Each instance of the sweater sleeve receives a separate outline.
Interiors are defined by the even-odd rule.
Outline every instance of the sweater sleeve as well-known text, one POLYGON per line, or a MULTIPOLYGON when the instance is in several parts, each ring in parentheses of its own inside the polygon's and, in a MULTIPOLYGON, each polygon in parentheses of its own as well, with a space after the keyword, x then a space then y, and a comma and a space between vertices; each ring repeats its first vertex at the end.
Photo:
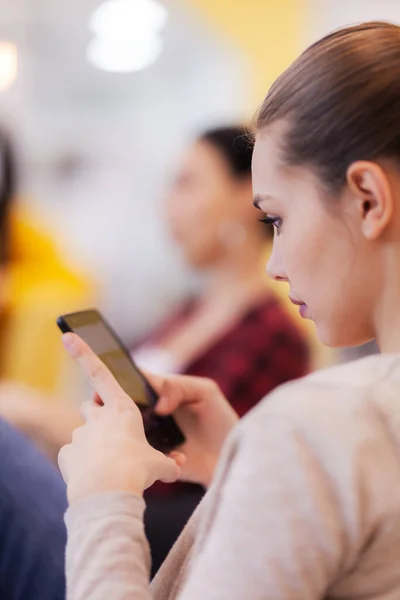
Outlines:
POLYGON ((316 416, 311 402, 310 410, 305 406, 298 423, 290 414, 275 414, 271 411, 254 411, 238 436, 236 451, 221 487, 220 500, 181 594, 178 600, 241 600, 246 597, 255 600, 319 600, 328 596, 333 586, 352 570, 374 532, 373 510, 369 500, 381 489, 378 469, 369 465, 387 464, 387 446, 382 440, 378 426, 374 432, 368 417, 349 418, 322 411, 316 416))
POLYGON ((144 501, 141 497, 125 492, 112 492, 95 495, 68 508, 65 519, 68 533, 66 560, 67 600, 148 600, 152 597, 149 587, 150 555, 143 524, 144 501))

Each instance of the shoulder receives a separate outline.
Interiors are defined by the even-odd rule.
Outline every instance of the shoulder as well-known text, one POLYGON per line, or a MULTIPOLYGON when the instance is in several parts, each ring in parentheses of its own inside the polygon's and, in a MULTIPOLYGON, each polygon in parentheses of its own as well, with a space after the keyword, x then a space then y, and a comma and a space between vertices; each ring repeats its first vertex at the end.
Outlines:
POLYGON ((279 430, 307 439, 314 444, 333 442, 346 439, 355 443, 357 439, 368 437, 371 432, 377 433, 382 432, 382 422, 389 421, 391 411, 397 411, 396 392, 400 383, 400 356, 373 356, 351 363, 323 370, 293 382, 282 385, 264 398, 239 424, 240 434, 258 441, 257 443, 265 443, 265 431, 272 431, 273 435, 279 430))

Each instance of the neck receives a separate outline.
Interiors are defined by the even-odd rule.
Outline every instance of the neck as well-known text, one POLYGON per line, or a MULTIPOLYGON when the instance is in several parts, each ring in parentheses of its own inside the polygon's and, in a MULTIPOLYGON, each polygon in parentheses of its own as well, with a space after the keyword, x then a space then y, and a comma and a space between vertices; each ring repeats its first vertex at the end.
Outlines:
POLYGON ((400 305, 400 296, 395 309, 389 312, 390 317, 386 319, 381 319, 382 323, 376 335, 376 341, 382 353, 400 353, 400 313, 399 309, 400 305))
POLYGON ((399 250, 394 252, 390 255, 383 279, 384 282, 390 282, 389 285, 381 284, 383 289, 375 321, 377 325, 375 329, 376 333, 376 340, 381 351, 385 353, 400 353, 400 274, 399 270, 400 258, 400 247, 399 250))

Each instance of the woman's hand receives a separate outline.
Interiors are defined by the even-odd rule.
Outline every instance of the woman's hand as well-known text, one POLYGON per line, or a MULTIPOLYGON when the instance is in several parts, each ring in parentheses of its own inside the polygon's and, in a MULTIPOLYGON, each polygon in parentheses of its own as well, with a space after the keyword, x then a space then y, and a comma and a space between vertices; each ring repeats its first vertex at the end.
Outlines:
POLYGON ((174 375, 164 376, 158 376, 146 373, 147 377, 159 396, 156 412, 162 416, 172 414, 186 437, 186 442, 178 449, 184 454, 186 459, 181 468, 180 479, 193 482, 200 483, 206 487, 210 484, 221 450, 226 438, 239 419, 238 416, 224 396, 216 383, 212 380, 198 377, 174 375))
POLYGON ((157 480, 171 482, 177 479, 184 459, 183 455, 177 452, 168 457, 151 447, 146 440, 141 413, 132 400, 128 397, 102 362, 80 338, 73 334, 66 334, 63 339, 66 347, 70 354, 81 366, 104 406, 100 406, 96 402, 87 404, 85 408, 86 424, 75 430, 71 444, 64 446, 59 453, 59 464, 61 472, 67 484, 68 497, 70 504, 94 494, 109 491, 127 491, 140 494, 157 480))
POLYGON ((156 410, 161 416, 173 413, 187 440, 180 451, 171 453, 168 457, 157 451, 148 444, 144 432, 142 417, 138 408, 121 388, 103 363, 80 338, 73 334, 66 334, 63 339, 68 352, 81 366, 95 391, 95 399, 84 406, 85 425, 74 432, 72 443, 61 450, 59 457, 60 468, 68 487, 69 500, 72 502, 102 491, 125 490, 140 494, 157 480, 173 481, 178 478, 209 485, 225 439, 239 418, 214 382, 207 379, 184 376, 162 376, 147 375, 160 397, 156 410))

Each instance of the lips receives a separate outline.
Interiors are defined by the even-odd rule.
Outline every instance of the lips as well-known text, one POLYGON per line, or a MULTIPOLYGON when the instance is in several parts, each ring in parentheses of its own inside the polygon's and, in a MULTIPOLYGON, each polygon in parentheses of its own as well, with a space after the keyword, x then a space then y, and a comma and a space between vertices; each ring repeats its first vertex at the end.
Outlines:
POLYGON ((291 297, 290 295, 289 297, 290 301, 295 305, 300 306, 305 306, 305 303, 301 301, 291 297))
POLYGON ((289 297, 290 300, 294 305, 299 306, 299 312, 301 316, 301 317, 305 318, 309 317, 308 312, 308 308, 306 304, 305 303, 290 296, 289 297))

